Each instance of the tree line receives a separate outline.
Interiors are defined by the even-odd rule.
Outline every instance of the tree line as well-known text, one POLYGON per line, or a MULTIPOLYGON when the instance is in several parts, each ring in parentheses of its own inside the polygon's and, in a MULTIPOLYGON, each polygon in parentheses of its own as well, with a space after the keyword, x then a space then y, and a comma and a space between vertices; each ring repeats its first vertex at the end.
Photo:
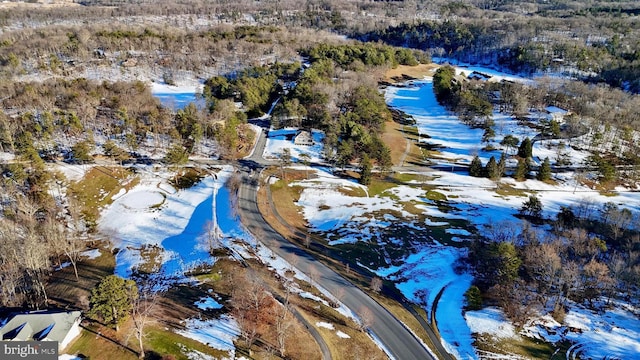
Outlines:
MULTIPOLYGON (((612 203, 608 203, 599 208, 585 201, 576 208, 563 207, 554 219, 545 220, 552 226, 552 232, 544 232, 533 227, 527 221, 520 225, 505 223, 489 225, 486 238, 474 241, 470 247, 468 261, 475 275, 474 286, 467 292, 468 308, 479 308, 483 303, 498 303, 516 325, 521 326, 534 314, 550 312, 558 321, 562 321, 570 301, 584 304, 597 309, 616 299, 624 299, 628 301, 637 297, 640 290, 640 237, 631 212, 612 203)), ((536 197, 532 196, 523 205, 522 213, 530 215, 540 211, 541 207, 535 207, 536 197)))

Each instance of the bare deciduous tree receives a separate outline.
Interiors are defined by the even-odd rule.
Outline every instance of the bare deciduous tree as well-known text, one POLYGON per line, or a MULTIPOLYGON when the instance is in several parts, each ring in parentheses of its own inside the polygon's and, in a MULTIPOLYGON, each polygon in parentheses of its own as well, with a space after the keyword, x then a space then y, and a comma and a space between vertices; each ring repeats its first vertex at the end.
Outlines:
POLYGON ((377 294, 378 293, 382 290, 383 282, 381 278, 377 277, 373 277, 371 280, 370 287, 373 292, 377 294))
POLYGON ((258 335, 260 326, 271 316, 270 309, 273 305, 274 299, 257 277, 250 272, 247 273, 245 281, 237 285, 232 294, 233 312, 234 317, 240 328, 241 334, 251 355, 251 348, 255 340, 258 335))
POLYGON ((373 324, 373 314, 371 310, 367 307, 363 306, 358 310, 357 314, 359 319, 359 330, 364 331, 368 328, 373 324))
POLYGON ((138 356, 142 360, 145 356, 144 343, 143 341, 146 335, 146 330, 148 326, 155 321, 155 312, 157 308, 158 300, 165 288, 165 276, 161 273, 155 273, 137 278, 138 290, 139 292, 137 297, 132 297, 133 300, 131 316, 133 321, 132 333, 138 341, 138 345, 140 350, 138 356))
MULTIPOLYGON (((207 242, 207 247, 209 252, 211 253, 217 249, 220 249, 222 246, 221 235, 219 229, 214 221, 207 221, 205 224, 205 231, 207 242)), ((216 211, 216 209, 213 210, 216 211)))

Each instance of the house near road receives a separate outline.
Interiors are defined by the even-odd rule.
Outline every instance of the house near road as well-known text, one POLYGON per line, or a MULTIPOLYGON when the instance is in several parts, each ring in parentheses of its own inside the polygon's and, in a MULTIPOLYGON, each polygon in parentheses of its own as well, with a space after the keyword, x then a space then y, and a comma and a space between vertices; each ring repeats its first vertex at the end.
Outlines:
POLYGON ((0 336, 2 336, 2 341, 57 341, 59 346, 59 351, 63 351, 69 344, 74 339, 80 334, 81 311, 36 311, 35 312, 16 314, 10 316, 4 324, 0 320, 0 336))

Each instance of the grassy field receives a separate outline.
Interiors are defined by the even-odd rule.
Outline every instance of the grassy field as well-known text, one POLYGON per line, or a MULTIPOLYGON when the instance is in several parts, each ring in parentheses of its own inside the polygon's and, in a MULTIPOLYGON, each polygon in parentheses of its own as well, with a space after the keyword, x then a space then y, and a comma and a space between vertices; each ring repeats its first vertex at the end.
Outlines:
POLYGON ((68 188, 70 197, 74 199, 80 204, 84 218, 90 228, 95 227, 98 219, 100 210, 106 206, 112 203, 114 195, 118 194, 123 188, 128 191, 135 186, 139 182, 139 178, 134 175, 132 171, 126 168, 116 167, 95 166, 90 168, 81 180, 70 184, 68 188))
POLYGON ((569 342, 562 342, 555 345, 530 338, 520 336, 516 338, 495 338, 484 335, 477 335, 475 341, 475 345, 480 353, 487 352, 502 354, 513 354, 521 356, 528 359, 537 360, 563 360, 567 358, 566 353, 571 345, 569 342))
POLYGON ((381 137, 382 141, 390 148, 392 165, 397 166, 403 166, 421 164, 424 162, 425 158, 423 151, 418 145, 419 139, 417 128, 410 125, 404 125, 394 121, 389 121, 385 123, 385 130, 381 137))
POLYGON ((432 76, 440 65, 432 63, 430 64, 420 64, 416 66, 412 66, 400 65, 398 67, 388 70, 385 75, 387 81, 392 81, 395 79, 401 78, 406 75, 412 78, 420 79, 426 76, 432 76))
MULTIPOLYGON (((273 202, 282 218, 301 224, 304 220, 298 209, 293 202, 298 198, 300 190, 285 186, 283 182, 279 182, 271 186, 273 202)), ((429 344, 430 340, 425 331, 414 316, 397 301, 391 298, 371 293, 380 303, 414 331, 425 343, 429 344)), ((369 243, 357 242, 357 243, 341 245, 330 251, 341 254, 350 258, 356 258, 363 263, 377 263, 383 261, 375 250, 376 246, 369 243)), ((429 178, 423 175, 405 174, 394 174, 385 179, 376 179, 369 187, 369 196, 381 195, 387 190, 401 184, 425 181, 429 178)), ((323 259, 344 277, 348 278, 355 284, 364 290, 369 292, 370 277, 351 270, 328 259, 325 254, 315 254, 323 259)), ((270 224, 285 236, 295 238, 290 226, 281 223, 273 216, 271 208, 267 208, 266 191, 262 190, 259 194, 259 206, 262 213, 270 224)), ((446 196, 438 191, 428 190, 425 196, 438 201, 446 201, 446 196)), ((357 192, 349 195, 354 196, 365 196, 364 192, 357 192)), ((387 248, 387 251, 393 253, 393 249, 387 248)), ((342 354, 335 358, 344 358, 342 354)), ((416 213, 422 213, 416 208, 416 213)), ((421 186, 419 183, 414 186, 421 186)), ((393 254, 400 257, 400 254, 393 254)), ((312 236, 316 238, 317 234, 312 236)))

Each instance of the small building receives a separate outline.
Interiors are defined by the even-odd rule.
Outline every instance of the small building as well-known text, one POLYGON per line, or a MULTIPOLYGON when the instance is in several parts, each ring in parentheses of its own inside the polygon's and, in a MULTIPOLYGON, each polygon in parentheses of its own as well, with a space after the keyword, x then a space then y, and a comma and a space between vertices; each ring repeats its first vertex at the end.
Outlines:
POLYGON ((311 132, 305 130, 301 130, 295 135, 294 140, 294 144, 296 145, 311 146, 315 143, 312 136, 311 132))
POLYGON ((1 341, 57 341, 59 345, 59 350, 62 351, 80 334, 81 311, 36 311, 28 313, 13 314, 0 328, 1 341))
POLYGON ((470 80, 489 81, 492 77, 492 76, 488 74, 476 71, 472 71, 467 77, 470 80))
POLYGON ((564 118, 566 115, 570 115, 570 111, 554 106, 548 106, 544 109, 547 115, 548 120, 554 120, 559 123, 560 123, 564 122, 564 118))

